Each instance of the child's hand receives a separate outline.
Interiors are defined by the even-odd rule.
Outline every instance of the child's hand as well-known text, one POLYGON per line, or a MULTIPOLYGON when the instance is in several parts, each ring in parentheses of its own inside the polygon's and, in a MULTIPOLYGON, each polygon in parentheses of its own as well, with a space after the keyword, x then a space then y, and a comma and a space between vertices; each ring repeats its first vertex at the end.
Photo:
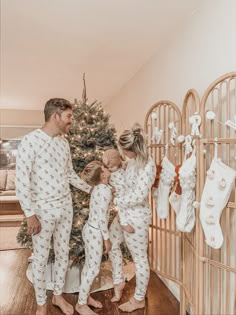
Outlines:
POLYGON ((104 254, 108 254, 112 247, 112 244, 110 240, 108 239, 109 240, 104 240, 104 244, 105 248, 104 254))
POLYGON ((128 233, 135 233, 135 229, 130 225, 128 224, 126 225, 121 225, 122 229, 128 233))
POLYGON ((112 196, 111 200, 114 204, 114 200, 116 196, 116 191, 114 187, 113 186, 111 190, 112 196))
POLYGON ((113 186, 111 190, 112 194, 112 201, 116 196, 116 191, 114 187, 113 186))

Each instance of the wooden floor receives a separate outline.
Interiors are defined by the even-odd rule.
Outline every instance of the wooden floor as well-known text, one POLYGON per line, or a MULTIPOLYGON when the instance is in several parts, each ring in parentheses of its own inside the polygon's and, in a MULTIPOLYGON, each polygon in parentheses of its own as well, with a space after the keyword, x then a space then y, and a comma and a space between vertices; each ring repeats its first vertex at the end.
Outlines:
MULTIPOLYGON (((30 254, 29 250, 23 249, 16 250, 0 251, 0 315, 34 315, 36 307, 34 292, 32 285, 28 280, 26 276, 27 263, 27 259, 30 254)), ((162 282, 154 273, 152 273, 149 285, 146 302, 146 306, 145 310, 139 310, 128 314, 136 315, 179 315, 179 303, 162 282)), ((111 303, 110 300, 113 294, 113 290, 107 290, 109 291, 98 292, 91 295, 103 303, 104 307, 102 310, 94 310, 100 315, 108 315, 127 314, 118 310, 118 303, 111 303)), ((132 279, 126 286, 124 292, 123 297, 120 303, 127 301, 134 291, 135 279, 132 279)), ((59 309, 55 308, 51 303, 52 291, 48 293, 49 298, 48 315, 62 315, 59 309)), ((65 298, 72 304, 75 305, 77 300, 78 294, 65 294, 65 298)), ((73 315, 79 315, 76 311, 73 315)))

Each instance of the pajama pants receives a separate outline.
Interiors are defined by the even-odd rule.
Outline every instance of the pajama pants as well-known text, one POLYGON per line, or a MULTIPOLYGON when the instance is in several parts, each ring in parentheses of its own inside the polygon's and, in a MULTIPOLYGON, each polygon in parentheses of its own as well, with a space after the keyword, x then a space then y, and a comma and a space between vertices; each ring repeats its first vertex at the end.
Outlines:
POLYGON ((100 230, 93 227, 87 222, 84 227, 82 234, 85 245, 85 264, 82 271, 81 278, 80 292, 79 293, 78 304, 83 305, 87 304, 87 300, 89 296, 92 283, 98 274, 99 274, 102 256, 103 250, 103 238, 100 230))
POLYGON ((38 305, 42 305, 46 303, 47 296, 46 295, 46 271, 50 247, 51 245, 51 238, 53 235, 53 245, 55 254, 54 275, 54 294, 58 295, 62 294, 65 280, 65 276, 68 268, 69 242, 72 224, 73 210, 71 205, 69 205, 59 210, 54 210, 44 211, 39 214, 37 212, 37 216, 41 224, 41 229, 40 233, 32 236, 33 246, 32 276, 36 299, 38 305))
POLYGON ((136 286, 135 291, 134 298, 140 301, 145 298, 147 288, 150 276, 150 269, 149 265, 147 252, 148 246, 148 235, 150 220, 150 218, 143 219, 137 219, 129 220, 129 224, 134 227, 136 233, 128 233, 122 230, 117 215, 111 225, 109 231, 110 235, 110 239, 112 243, 112 248, 109 255, 112 265, 113 283, 118 284, 123 281, 124 281, 122 269, 123 263, 122 252, 121 254, 120 244, 125 240, 128 248, 132 256, 136 269, 136 286))

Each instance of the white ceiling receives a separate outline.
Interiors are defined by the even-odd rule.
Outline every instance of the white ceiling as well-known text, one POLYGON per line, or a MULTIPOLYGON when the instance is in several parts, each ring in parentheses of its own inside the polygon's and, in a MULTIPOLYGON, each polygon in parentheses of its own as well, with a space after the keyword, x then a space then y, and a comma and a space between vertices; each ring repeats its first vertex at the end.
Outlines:
POLYGON ((41 109, 46 100, 51 97, 64 97, 72 100, 76 97, 80 98, 82 91, 82 74, 86 72, 87 92, 90 101, 97 99, 106 104, 119 90, 141 67, 167 43, 175 38, 177 32, 181 30, 189 16, 193 14, 204 0, 61 0, 1 0, 1 94, 0 107, 7 108, 41 109))

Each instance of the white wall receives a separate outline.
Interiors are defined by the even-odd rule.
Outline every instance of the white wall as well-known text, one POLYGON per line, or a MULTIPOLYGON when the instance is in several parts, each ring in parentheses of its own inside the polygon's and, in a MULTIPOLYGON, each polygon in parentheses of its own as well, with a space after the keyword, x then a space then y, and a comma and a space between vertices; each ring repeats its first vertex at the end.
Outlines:
POLYGON ((206 0, 199 10, 186 21, 184 28, 180 30, 179 34, 175 39, 171 38, 168 44, 160 51, 145 65, 140 70, 119 92, 109 103, 106 108, 119 131, 130 126, 137 121, 143 124, 146 112, 154 103, 162 99, 167 99, 172 101, 181 107, 186 91, 191 88, 195 88, 201 96, 210 83, 218 77, 228 72, 236 71, 236 42, 235 38, 236 22, 235 14, 236 10, 236 0, 206 0))

